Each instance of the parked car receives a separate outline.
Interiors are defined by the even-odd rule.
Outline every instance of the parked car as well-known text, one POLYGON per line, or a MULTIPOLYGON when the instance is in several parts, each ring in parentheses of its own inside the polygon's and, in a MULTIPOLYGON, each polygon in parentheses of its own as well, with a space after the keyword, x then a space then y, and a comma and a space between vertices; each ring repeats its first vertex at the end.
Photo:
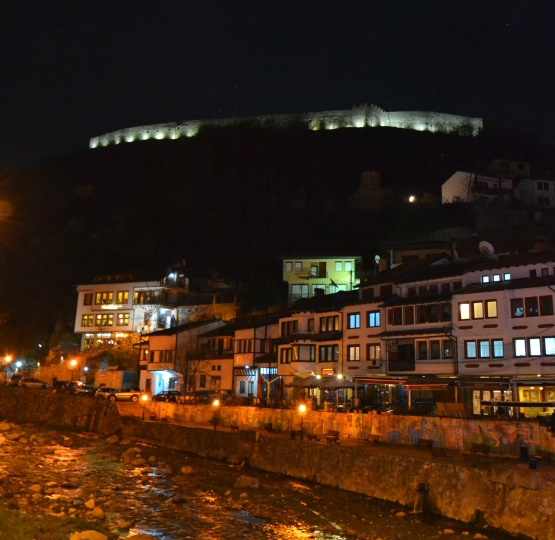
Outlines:
POLYGON ((173 390, 167 390, 153 396, 151 401, 164 402, 177 402, 182 395, 181 392, 173 390))
POLYGON ((83 384, 82 385, 75 387, 74 391, 72 392, 76 395, 87 396, 94 396, 97 389, 97 388, 92 385, 83 384))
POLYGON ((113 394, 116 400, 121 400, 138 401, 144 393, 139 388, 133 387, 127 387, 123 387, 117 391, 113 394))
POLYGON ((8 386, 18 386, 20 381, 22 377, 22 375, 14 374, 9 381, 8 386))
POLYGON ((22 377, 19 381, 19 382, 18 386, 23 387, 37 388, 41 388, 45 389, 49 387, 49 384, 37 378, 27 377, 22 377))
POLYGON ((189 392, 182 396, 179 401, 183 403, 190 404, 212 404, 215 399, 219 399, 222 400, 222 395, 214 393, 207 391, 201 390, 196 392, 189 392))
POLYGON ((114 400, 116 399, 115 394, 118 390, 118 389, 110 387, 101 387, 96 390, 95 394, 95 398, 100 399, 109 399, 114 400))

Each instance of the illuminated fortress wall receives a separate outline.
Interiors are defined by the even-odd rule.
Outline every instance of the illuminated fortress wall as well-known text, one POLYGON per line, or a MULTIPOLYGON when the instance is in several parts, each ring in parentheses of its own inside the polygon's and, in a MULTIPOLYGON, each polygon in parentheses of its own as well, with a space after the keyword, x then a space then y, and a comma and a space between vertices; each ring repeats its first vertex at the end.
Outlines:
POLYGON ((93 148, 126 142, 154 139, 175 139, 195 136, 201 126, 230 126, 248 122, 264 126, 285 127, 295 122, 303 122, 310 130, 348 128, 375 127, 379 126, 424 131, 458 132, 465 135, 476 135, 483 127, 483 119, 449 114, 425 111, 398 111, 388 112, 374 105, 364 105, 348 110, 327 111, 297 114, 266 115, 249 117, 199 120, 194 120, 132 127, 122 129, 91 138, 88 147, 93 148))

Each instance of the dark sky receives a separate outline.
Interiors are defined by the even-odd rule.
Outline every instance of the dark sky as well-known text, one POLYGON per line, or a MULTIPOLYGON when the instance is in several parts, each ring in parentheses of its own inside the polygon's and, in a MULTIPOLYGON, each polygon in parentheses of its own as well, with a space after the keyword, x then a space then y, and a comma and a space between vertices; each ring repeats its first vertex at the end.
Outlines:
POLYGON ((301 112, 331 109, 349 109, 355 104, 374 103, 388 110, 430 110, 483 117, 486 124, 520 128, 553 142, 555 79, 555 3, 551 0, 381 0, 350 1, 346 0, 244 0, 76 1, 12 0, 0 6, 0 119, 0 158, 3 163, 16 163, 28 157, 87 147, 89 137, 123 127, 176 120, 265 113, 301 112))

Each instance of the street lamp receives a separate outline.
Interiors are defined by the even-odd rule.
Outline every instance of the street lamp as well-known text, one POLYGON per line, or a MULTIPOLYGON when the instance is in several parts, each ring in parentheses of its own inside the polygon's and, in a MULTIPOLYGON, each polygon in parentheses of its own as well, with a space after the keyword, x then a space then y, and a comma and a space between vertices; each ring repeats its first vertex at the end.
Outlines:
POLYGON ((306 405, 304 404, 300 404, 299 407, 299 412, 301 416, 301 424, 300 435, 300 439, 303 440, 304 434, 304 427, 303 423, 304 415, 306 412, 306 405))
POLYGON ((214 408, 214 414, 212 419, 213 427, 214 425, 214 430, 217 430, 217 426, 219 422, 220 418, 219 417, 219 407, 220 403, 219 399, 214 399, 212 403, 212 404, 214 408))
POLYGON ((73 378, 74 370, 77 364, 77 360, 76 359, 72 359, 70 362, 71 372, 71 381, 73 381, 73 378))
POLYGON ((145 413, 146 403, 148 399, 148 395, 144 394, 141 396, 141 400, 143 403, 142 419, 144 422, 145 418, 145 413))
POLYGON ((21 361, 17 361, 15 364, 16 368, 16 371, 20 369, 22 367, 22 363, 21 361))
POLYGON ((5 358, 5 363, 4 382, 6 386, 7 384, 7 373, 8 367, 12 360, 12 357, 9 355, 8 354, 5 358))

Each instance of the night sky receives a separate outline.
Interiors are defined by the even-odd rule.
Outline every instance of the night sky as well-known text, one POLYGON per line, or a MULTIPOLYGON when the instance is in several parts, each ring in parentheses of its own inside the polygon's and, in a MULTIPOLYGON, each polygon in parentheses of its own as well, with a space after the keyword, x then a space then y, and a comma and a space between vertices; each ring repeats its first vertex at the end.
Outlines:
POLYGON ((487 126, 518 128, 553 142, 555 79, 555 3, 551 0, 478 0, 416 0, 353 1, 343 0, 253 0, 249 1, 215 0, 77 2, 73 0, 55 2, 15 0, 1 6, 2 33, 0 55, 0 165, 19 164, 35 157, 87 147, 89 137, 120 128, 150 123, 209 117, 345 109, 361 103, 374 103, 387 110, 428 110, 483 117, 487 126))

